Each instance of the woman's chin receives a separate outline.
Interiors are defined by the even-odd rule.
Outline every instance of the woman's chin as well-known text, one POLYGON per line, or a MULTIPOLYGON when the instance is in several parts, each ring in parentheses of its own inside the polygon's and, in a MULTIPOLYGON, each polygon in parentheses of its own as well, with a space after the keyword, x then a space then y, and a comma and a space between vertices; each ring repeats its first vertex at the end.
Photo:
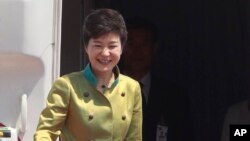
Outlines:
POLYGON ((108 67, 103 68, 99 69, 99 72, 106 73, 112 71, 112 69, 108 67))

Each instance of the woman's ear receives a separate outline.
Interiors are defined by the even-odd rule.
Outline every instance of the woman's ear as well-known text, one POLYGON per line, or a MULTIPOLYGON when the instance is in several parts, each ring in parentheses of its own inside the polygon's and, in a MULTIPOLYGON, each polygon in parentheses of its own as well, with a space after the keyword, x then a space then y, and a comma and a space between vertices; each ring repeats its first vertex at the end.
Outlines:
POLYGON ((84 44, 84 48, 83 46, 84 50, 83 51, 85 52, 82 52, 88 54, 87 49, 87 44, 84 44))
POLYGON ((120 55, 122 55, 123 49, 123 47, 120 52, 120 55))

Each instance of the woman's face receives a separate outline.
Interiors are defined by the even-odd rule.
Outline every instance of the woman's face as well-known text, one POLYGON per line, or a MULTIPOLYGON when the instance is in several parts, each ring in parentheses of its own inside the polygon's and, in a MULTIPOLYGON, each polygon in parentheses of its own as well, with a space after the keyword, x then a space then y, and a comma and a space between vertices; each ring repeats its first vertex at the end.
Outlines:
POLYGON ((92 38, 90 39, 88 44, 85 49, 86 49, 86 53, 88 54, 89 60, 94 73, 100 74, 102 73, 111 72, 112 70, 117 64, 119 62, 122 51, 121 43, 119 35, 114 33, 108 33, 96 38, 92 38))

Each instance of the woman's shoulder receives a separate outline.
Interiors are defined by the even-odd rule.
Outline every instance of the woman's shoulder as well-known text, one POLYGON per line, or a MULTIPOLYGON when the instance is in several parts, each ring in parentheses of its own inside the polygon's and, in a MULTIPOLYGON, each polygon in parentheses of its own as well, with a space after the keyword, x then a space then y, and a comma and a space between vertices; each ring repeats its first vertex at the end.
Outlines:
POLYGON ((73 72, 66 74, 63 75, 57 78, 57 80, 66 80, 71 81, 76 79, 83 78, 80 76, 83 76, 83 72, 81 71, 76 71, 78 72, 73 72))

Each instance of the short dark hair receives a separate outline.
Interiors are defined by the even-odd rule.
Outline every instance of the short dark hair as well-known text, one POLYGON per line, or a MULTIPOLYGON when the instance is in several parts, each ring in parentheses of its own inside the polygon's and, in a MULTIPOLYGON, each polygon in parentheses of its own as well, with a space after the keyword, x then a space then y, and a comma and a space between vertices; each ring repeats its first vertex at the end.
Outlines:
POLYGON ((91 12, 85 19, 83 26, 83 39, 84 45, 87 45, 90 39, 93 38, 97 38, 104 34, 112 32, 117 34, 120 36, 121 44, 123 47, 126 43, 127 39, 127 31, 125 22, 122 16, 118 11, 111 9, 104 8, 102 9, 98 9, 91 12))
POLYGON ((148 31, 152 34, 152 40, 155 44, 158 40, 158 30, 156 25, 150 20, 146 18, 138 16, 130 18, 129 17, 126 21, 127 30, 128 29, 144 29, 148 31))

